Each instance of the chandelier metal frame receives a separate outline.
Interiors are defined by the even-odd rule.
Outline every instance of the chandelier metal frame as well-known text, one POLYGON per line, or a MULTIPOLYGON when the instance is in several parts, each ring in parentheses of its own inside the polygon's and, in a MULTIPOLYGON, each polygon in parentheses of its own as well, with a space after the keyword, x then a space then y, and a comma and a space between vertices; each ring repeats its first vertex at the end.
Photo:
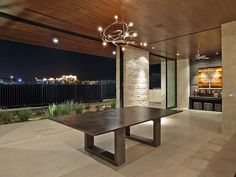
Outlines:
POLYGON ((124 22, 123 17, 122 20, 119 20, 119 17, 116 15, 114 16, 115 22, 107 26, 103 29, 102 27, 98 27, 98 31, 99 31, 103 41, 103 46, 107 45, 107 43, 111 43, 118 47, 125 46, 131 44, 135 44, 136 40, 135 39, 137 38, 138 34, 136 30, 132 30, 131 28, 133 27, 133 23, 131 21, 129 24, 124 22))

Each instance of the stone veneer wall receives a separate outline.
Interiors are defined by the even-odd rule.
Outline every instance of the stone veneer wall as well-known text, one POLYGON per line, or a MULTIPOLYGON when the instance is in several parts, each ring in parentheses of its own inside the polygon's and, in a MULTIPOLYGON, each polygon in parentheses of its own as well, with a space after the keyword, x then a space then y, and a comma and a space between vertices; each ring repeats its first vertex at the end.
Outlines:
POLYGON ((127 46, 124 52, 124 106, 132 106, 136 105, 143 106, 148 106, 149 104, 149 52, 146 50, 130 46, 127 46))
POLYGON ((236 21, 228 23, 222 25, 222 55, 223 77, 223 97, 222 101, 223 105, 222 122, 223 122, 222 129, 224 134, 232 135, 232 134, 236 132, 236 79, 236 21))
POLYGON ((179 59, 181 60, 177 60, 177 107, 183 109, 187 109, 189 108, 189 104, 190 88, 190 69, 189 60, 187 59, 179 59))

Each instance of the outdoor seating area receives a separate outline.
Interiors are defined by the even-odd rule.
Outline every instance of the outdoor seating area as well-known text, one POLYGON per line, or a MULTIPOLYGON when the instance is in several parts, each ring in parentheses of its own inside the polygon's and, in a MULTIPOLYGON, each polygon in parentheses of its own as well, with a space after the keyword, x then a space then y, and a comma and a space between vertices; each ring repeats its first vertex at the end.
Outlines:
POLYGON ((1 0, 0 6, 0 177, 236 177, 236 83, 235 79, 236 71, 236 0, 200 0, 196 1, 184 0, 180 1, 166 0, 66 0, 60 1, 46 0, 1 0))

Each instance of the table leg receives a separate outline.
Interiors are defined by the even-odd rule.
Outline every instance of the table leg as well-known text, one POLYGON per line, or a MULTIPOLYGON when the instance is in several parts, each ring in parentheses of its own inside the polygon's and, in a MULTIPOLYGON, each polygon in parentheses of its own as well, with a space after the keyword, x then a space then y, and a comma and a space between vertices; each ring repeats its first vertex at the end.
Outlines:
POLYGON ((125 163, 125 128, 120 128, 122 129, 115 130, 114 133, 114 154, 105 150, 94 145, 94 136, 84 133, 85 150, 93 154, 94 155, 99 157, 117 166, 119 166, 125 163))
POLYGON ((129 136, 130 134, 130 127, 126 127, 126 136, 129 136))
POLYGON ((129 130, 129 134, 127 134, 127 129, 126 132, 126 137, 129 139, 142 143, 153 146, 155 147, 160 146, 161 142, 161 119, 155 119, 157 120, 153 120, 153 139, 150 139, 146 138, 136 135, 130 133, 130 128, 129 130))

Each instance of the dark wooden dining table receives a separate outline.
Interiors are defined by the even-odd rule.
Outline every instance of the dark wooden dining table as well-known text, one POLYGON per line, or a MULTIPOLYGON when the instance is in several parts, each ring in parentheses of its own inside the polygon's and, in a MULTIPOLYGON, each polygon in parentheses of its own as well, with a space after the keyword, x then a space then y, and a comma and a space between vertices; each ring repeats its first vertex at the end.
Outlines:
POLYGON ((119 109, 112 109, 99 112, 91 113, 90 112, 77 115, 51 118, 51 120, 78 130, 84 132, 84 142, 85 150, 117 166, 119 166, 125 163, 125 138, 126 138, 155 147, 159 146, 161 143, 161 118, 175 114, 179 113, 180 111, 147 107, 137 106, 128 107, 119 109), (109 152, 94 145, 94 137, 100 135, 110 132, 114 132, 114 153, 109 152), (148 121, 153 121, 153 139, 149 139, 136 135, 130 133, 130 127, 148 121))

